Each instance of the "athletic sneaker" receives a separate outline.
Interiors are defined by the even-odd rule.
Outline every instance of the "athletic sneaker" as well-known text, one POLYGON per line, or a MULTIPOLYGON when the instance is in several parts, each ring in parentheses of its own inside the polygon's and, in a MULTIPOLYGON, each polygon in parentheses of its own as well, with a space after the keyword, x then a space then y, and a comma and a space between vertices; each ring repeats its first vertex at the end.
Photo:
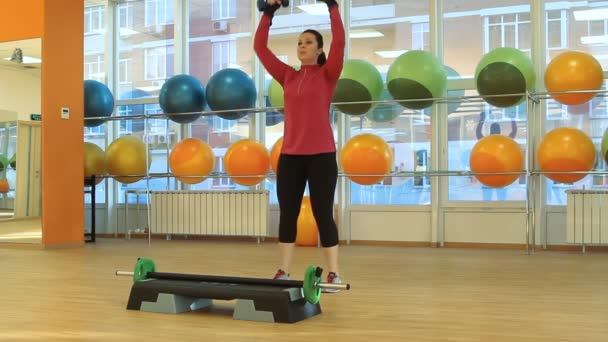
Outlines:
MULTIPOLYGON (((332 272, 330 272, 327 276, 327 283, 337 284, 341 284, 341 278, 336 273, 332 272)), ((322 292, 327 293, 333 293, 341 291, 338 289, 332 289, 324 288, 323 287, 322 292)))
POLYGON ((290 280, 290 275, 283 271, 284 270, 279 269, 273 278, 273 280, 290 280))

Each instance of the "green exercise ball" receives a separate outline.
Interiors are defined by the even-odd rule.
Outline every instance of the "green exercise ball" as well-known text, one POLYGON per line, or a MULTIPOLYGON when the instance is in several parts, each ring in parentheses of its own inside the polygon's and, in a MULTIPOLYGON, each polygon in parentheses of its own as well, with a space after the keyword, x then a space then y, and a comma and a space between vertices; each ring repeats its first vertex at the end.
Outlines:
POLYGON ((440 60, 435 56, 427 51, 417 50, 412 50, 404 53, 397 58, 390 66, 387 75, 387 88, 394 99, 400 101, 407 100, 424 99, 424 101, 399 102, 404 107, 417 110, 427 108, 433 104, 433 100, 428 99, 433 98, 444 97, 447 84, 447 75, 446 70, 440 60))
POLYGON ((517 105, 525 100, 525 95, 519 95, 499 97, 486 97, 493 95, 522 94, 533 87, 535 82, 535 76, 533 64, 530 58, 523 52, 515 48, 503 47, 492 50, 483 56, 476 69, 475 76, 477 90, 487 103, 497 107, 505 108, 517 105))
MULTIPOLYGON (((284 91, 282 86, 277 80, 273 78, 268 86, 267 92, 269 101, 271 106, 279 108, 279 112, 284 113, 284 91)), ((295 70, 299 70, 301 68, 298 66, 292 66, 295 70)))
POLYGON ((8 169, 9 165, 9 159, 4 156, 5 155, 0 155, 0 172, 4 171, 4 170, 8 169))
MULTIPOLYGON (((333 99, 334 103, 360 102, 369 101, 379 101, 383 88, 383 82, 381 74, 374 65, 366 61, 358 59, 350 59, 345 62, 339 79, 336 86, 333 99)), ((342 104, 336 105, 336 108, 342 112, 349 115, 363 115, 370 111, 373 107, 373 103, 356 103, 352 104, 342 104)))
POLYGON ((608 164, 608 154, 607 156, 608 150, 608 129, 606 129, 603 135, 602 141, 601 144, 601 149, 602 157, 608 164))
POLYGON ((9 163, 11 168, 16 170, 16 154, 12 154, 14 155, 10 158, 9 163))

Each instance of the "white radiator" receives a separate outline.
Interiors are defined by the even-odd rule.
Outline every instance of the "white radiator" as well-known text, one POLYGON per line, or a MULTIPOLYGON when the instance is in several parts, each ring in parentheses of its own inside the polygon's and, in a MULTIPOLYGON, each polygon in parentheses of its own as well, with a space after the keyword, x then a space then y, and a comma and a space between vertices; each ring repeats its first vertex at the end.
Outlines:
POLYGON ((151 203, 150 210, 151 219, 150 230, 154 234, 191 235, 251 236, 256 237, 266 237, 268 230, 268 211, 269 195, 268 191, 151 191, 151 203))
POLYGON ((608 190, 567 190, 567 235, 566 242, 574 244, 604 244, 608 243, 608 190))

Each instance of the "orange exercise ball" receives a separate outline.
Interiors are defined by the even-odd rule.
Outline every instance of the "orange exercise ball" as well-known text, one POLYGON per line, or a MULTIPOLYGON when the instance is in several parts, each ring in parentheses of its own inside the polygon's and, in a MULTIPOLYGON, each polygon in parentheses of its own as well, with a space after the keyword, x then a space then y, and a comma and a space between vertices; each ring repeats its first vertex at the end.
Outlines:
MULTIPOLYGON (((522 172, 524 169, 524 152, 514 139, 498 134, 493 134, 480 139, 474 146, 471 152, 470 159, 470 167, 472 172, 477 173, 489 173, 494 172, 498 173, 505 172, 522 172)), ((520 175, 516 174, 501 174, 499 175, 475 175, 476 179, 486 186, 498 188, 506 186, 514 182, 520 175)))
MULTIPOLYGON (((544 81, 547 91, 552 92, 578 91, 597 90, 601 89, 603 81, 603 71, 600 63, 591 55, 587 53, 579 51, 566 51, 553 58, 547 66, 545 73, 544 81)), ((596 95, 595 91, 585 93, 561 94, 551 94, 552 98, 563 104, 570 105, 577 105, 585 103, 592 99, 596 95)))
POLYGON ((241 139, 230 146, 224 157, 224 162, 226 173, 231 176, 261 175, 256 177, 232 177, 233 181, 241 185, 250 186, 255 185, 261 182, 270 168, 270 156, 268 151, 264 145, 253 139, 241 139))
POLYGON ((5 179, 0 179, 0 193, 8 193, 10 189, 8 181, 5 179))
POLYGON ((369 185, 377 183, 384 179, 386 175, 391 172, 393 164, 393 153, 391 148, 383 139, 376 135, 368 133, 353 136, 345 145, 340 156, 340 162, 344 173, 351 174, 347 177, 354 182, 363 185, 369 185), (379 176, 352 176, 356 174, 377 175, 379 176))
POLYGON ((202 182, 213 171, 215 164, 215 156, 211 147, 205 142, 197 138, 188 138, 181 141, 174 146, 169 156, 169 165, 172 172, 181 182, 189 184, 196 184, 202 182), (200 177, 179 177, 181 176, 202 176, 200 177))
MULTIPOLYGON (((563 127, 551 130, 543 137, 538 147, 536 156, 538 164, 540 170, 546 172, 555 172, 588 171, 592 170, 596 160, 596 150, 594 144, 587 134, 576 128, 563 127)), ((545 174, 546 177, 560 183, 573 183, 583 178, 587 175, 583 173, 563 174, 555 173, 557 174, 545 174)))
POLYGON ((278 162, 282 147, 283 143, 283 137, 281 137, 273 145, 270 153, 271 167, 274 173, 276 174, 278 169, 278 162))
POLYGON ((316 221, 313 214, 310 200, 310 196, 304 196, 301 203, 301 207, 297 222, 297 227, 296 244, 300 246, 318 246, 318 229, 316 221))
POLYGON ((151 158, 147 158, 146 147, 142 140, 133 136, 123 136, 113 141, 108 147, 106 153, 106 160, 107 172, 111 175, 116 175, 115 179, 119 182, 127 184, 133 183, 142 179, 147 173, 147 171, 151 164, 151 158))
MULTIPOLYGON (((90 181, 85 180, 93 175, 98 176, 103 176, 106 172, 106 167, 105 152, 97 145, 93 143, 88 142, 84 142, 84 170, 85 184, 90 185, 90 181)), ((98 184, 104 179, 100 177, 95 179, 95 184, 98 184)))

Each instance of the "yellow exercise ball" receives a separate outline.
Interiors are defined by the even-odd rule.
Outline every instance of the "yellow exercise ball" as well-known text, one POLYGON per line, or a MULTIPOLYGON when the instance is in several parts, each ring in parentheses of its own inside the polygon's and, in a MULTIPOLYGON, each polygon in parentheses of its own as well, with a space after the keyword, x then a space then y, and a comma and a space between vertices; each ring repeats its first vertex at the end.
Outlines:
MULTIPOLYGON (((94 175, 96 176, 101 176, 106 173, 106 169, 105 152, 97 145, 93 143, 88 142, 84 142, 84 169, 85 185, 91 185, 89 180, 86 179, 94 175)), ((98 184, 104 179, 100 177, 95 179, 95 184, 98 184)))
POLYGON ((107 170, 109 174, 115 176, 114 178, 119 182, 127 184, 136 182, 142 179, 146 174, 151 162, 151 158, 147 158, 146 147, 144 143, 139 138, 131 136, 125 136, 117 139, 112 142, 107 149, 106 154, 106 160, 107 170))

